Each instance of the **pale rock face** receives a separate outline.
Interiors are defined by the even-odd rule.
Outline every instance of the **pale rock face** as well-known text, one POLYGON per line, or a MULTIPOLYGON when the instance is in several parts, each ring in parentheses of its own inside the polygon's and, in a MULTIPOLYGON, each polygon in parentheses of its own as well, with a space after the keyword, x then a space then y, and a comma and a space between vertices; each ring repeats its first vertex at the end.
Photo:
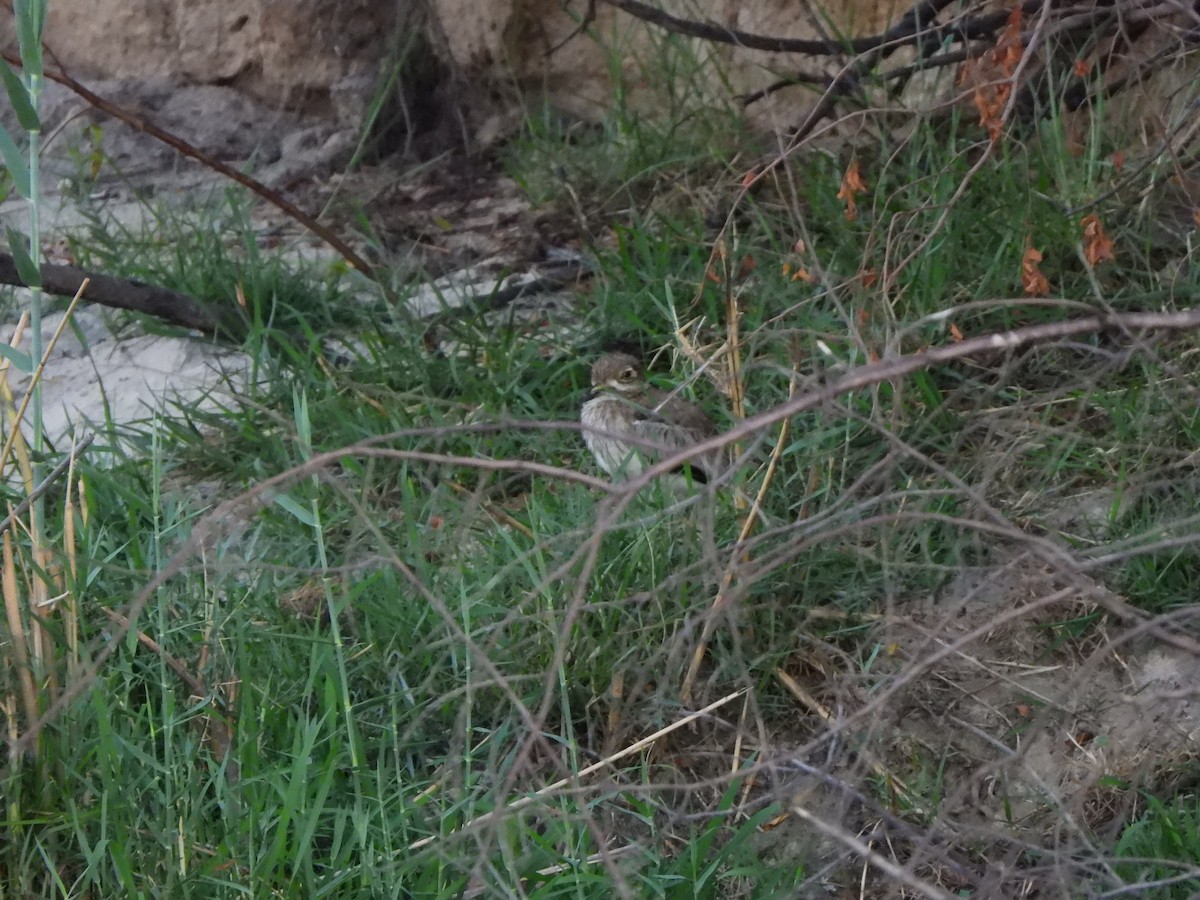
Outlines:
MULTIPOLYGON (((210 412, 235 403, 235 399, 250 386, 251 361, 245 354, 183 337, 147 334, 119 340, 113 334, 103 308, 85 305, 73 315, 74 329, 65 329, 47 363, 42 381, 43 427, 50 445, 62 451, 70 447, 73 435, 103 429, 108 419, 119 427, 170 413, 176 403, 210 412)), ((16 397, 24 395, 30 376, 10 366, 6 376, 16 397)), ((60 324, 64 313, 54 313, 43 319, 42 344, 46 347, 60 324)), ((10 342, 13 328, 9 324, 0 329, 0 339, 10 342)), ((29 335, 27 330, 19 348, 29 352, 29 335)), ((27 439, 31 438, 28 415, 24 423, 27 439)), ((92 455, 103 453, 98 446, 91 451, 92 455)))
MULTIPOLYGON (((437 56, 436 64, 456 76, 449 90, 426 99, 438 106, 455 105, 478 126, 518 112, 520 101, 545 101, 565 113, 595 122, 619 94, 626 109, 647 114, 667 110, 678 97, 678 85, 668 85, 667 69, 690 72, 686 101, 695 107, 737 108, 757 127, 776 130, 796 127, 816 101, 809 91, 780 91, 742 110, 730 95, 753 93, 797 69, 832 76, 842 64, 841 57, 767 53, 696 39, 672 39, 673 59, 663 62, 663 31, 599 2, 587 34, 574 34, 589 4, 584 0, 319 0, 54 0, 49 7, 45 41, 72 74, 84 78, 165 77, 176 81, 233 86, 265 102, 308 113, 345 112, 357 124, 388 55, 410 35, 420 35, 437 56)), ((679 18, 720 24, 749 33, 801 39, 879 35, 912 5, 885 0, 826 0, 810 11, 790 0, 658 0, 655 6, 679 18)), ((1136 124, 1162 112, 1158 104, 1144 102, 1149 91, 1160 99, 1174 96, 1171 79, 1190 79, 1191 74, 1167 71, 1159 88, 1123 94, 1105 115, 1136 124)), ((913 78, 899 104, 922 107, 957 95, 953 68, 913 78)), ((1173 16, 1166 16, 1138 40, 1127 56, 1131 64, 1163 42, 1177 40, 1173 16)), ((0 18, 0 47, 14 48, 12 16, 0 18)), ((911 63, 910 50, 901 50, 884 67, 911 63)))
MULTIPOLYGON (((162 77, 199 84, 231 84, 264 101, 300 106, 315 93, 327 98, 336 84, 365 71, 373 76, 385 55, 399 15, 396 4, 365 0, 102 0, 53 0, 49 7, 44 40, 71 75, 81 79, 162 77)), ((11 15, 0 22, 0 46, 15 48, 11 15)))
MULTIPOLYGON (((367 77, 368 89, 398 34, 398 22, 406 29, 422 28, 445 62, 476 85, 544 92, 555 107, 593 120, 612 102, 614 59, 626 102, 643 111, 662 107, 667 86, 645 66, 661 46, 662 31, 600 3, 590 29, 601 41, 580 34, 550 54, 575 31, 586 5, 582 0, 565 6, 560 0, 404 0, 393 3, 363 0, 56 0, 50 4, 45 37, 48 45, 73 75, 84 78, 164 77, 195 83, 232 85, 264 101, 294 105, 319 95, 332 103, 339 86, 367 77)), ((687 52, 703 63, 696 71, 710 73, 711 84, 694 85, 698 97, 727 95, 722 76, 710 62, 725 70, 735 91, 750 91, 775 81, 779 71, 794 67, 797 59, 746 51, 698 40, 687 42, 687 52)), ((819 37, 815 21, 798 13, 792 0, 714 0, 703 5, 703 19, 736 28, 793 37, 819 37)), ((836 29, 865 34, 885 24, 894 8, 877 0, 837 0, 823 7, 836 29)), ((697 18, 697 4, 679 0, 661 4, 667 12, 685 18, 697 18)), ((13 47, 11 16, 0 23, 0 45, 13 47)))

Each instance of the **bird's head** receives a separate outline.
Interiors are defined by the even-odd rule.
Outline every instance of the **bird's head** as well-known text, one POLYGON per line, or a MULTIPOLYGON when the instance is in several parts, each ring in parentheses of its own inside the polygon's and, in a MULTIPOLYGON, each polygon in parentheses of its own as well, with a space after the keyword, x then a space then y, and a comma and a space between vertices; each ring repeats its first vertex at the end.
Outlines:
POLYGON ((594 392, 609 391, 625 396, 634 396, 644 391, 645 387, 644 375, 640 362, 633 356, 623 353, 610 353, 599 358, 591 368, 591 384, 594 392))

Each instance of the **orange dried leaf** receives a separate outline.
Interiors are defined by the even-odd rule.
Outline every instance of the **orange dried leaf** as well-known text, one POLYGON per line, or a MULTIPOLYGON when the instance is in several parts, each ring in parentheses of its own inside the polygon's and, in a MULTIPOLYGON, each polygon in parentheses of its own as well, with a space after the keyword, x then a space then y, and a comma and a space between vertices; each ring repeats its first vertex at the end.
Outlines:
POLYGON ((997 141, 1001 135, 1003 127, 1003 113, 1010 89, 1008 85, 992 83, 978 87, 974 94, 973 100, 979 114, 981 125, 988 131, 989 137, 993 142, 997 141))
POLYGON ((781 273, 782 277, 787 278, 791 275, 792 271, 792 263, 784 262, 781 267, 781 273))
POLYGON ((842 187, 843 191, 849 190, 855 193, 860 193, 866 190, 866 186, 861 176, 858 161, 854 156, 848 166, 842 180, 842 187))
POLYGON ((857 217, 857 206, 856 199, 858 195, 866 191, 866 186, 861 177, 857 157, 853 157, 843 175, 837 198, 846 204, 845 217, 848 221, 854 221, 857 217))
POLYGON ((1031 246, 1025 251, 1021 265, 1021 279, 1022 287, 1026 296, 1046 296, 1051 292, 1048 280, 1038 267, 1043 258, 1042 253, 1031 246))
POLYGON ((705 271, 705 278, 712 283, 720 285, 722 281, 719 275, 710 267, 705 271))
POLYGON ((865 308, 858 310, 857 319, 860 328, 866 325, 869 319, 869 311, 865 308))
POLYGON ((1126 161, 1126 157, 1123 151, 1118 150, 1112 154, 1111 161, 1115 173, 1119 175, 1122 171, 1126 161))
POLYGON ((741 187, 744 189, 749 188, 755 181, 758 177, 760 171, 757 167, 746 172, 741 179, 741 187))
POLYGON ((802 281, 806 283, 811 283, 815 280, 813 275, 805 268, 801 267, 797 268, 791 279, 793 281, 802 281))
POLYGON ((1085 729, 1076 733, 1073 737, 1074 743, 1081 747, 1084 747, 1096 739, 1096 734, 1089 730, 1085 729))
POLYGON ((737 277, 743 279, 749 276, 757 267, 757 261, 752 255, 747 255, 742 258, 737 277))
POLYGON ((1094 266, 1102 262, 1114 259, 1113 249, 1114 245, 1112 240, 1108 237, 1098 216, 1093 214, 1084 217, 1081 222, 1084 238, 1084 255, 1089 265, 1094 266))
POLYGON ((1075 60, 1073 67, 1074 74, 1080 78, 1084 78, 1090 75, 1094 65, 1089 61, 1081 58, 1075 60))
POLYGON ((960 85, 974 84, 973 102, 979 113, 981 125, 985 128, 993 142, 999 141, 1003 128, 1003 113, 1012 95, 1012 79, 1023 56, 1024 50, 1021 34, 1023 15, 1019 6, 1012 10, 1005 28, 998 37, 995 46, 981 57, 964 65, 960 70, 960 85))
POLYGON ((1197 228, 1200 229, 1200 207, 1193 208, 1192 215, 1193 221, 1197 228))
POLYGON ((1014 73, 1023 54, 1023 46, 1021 34, 1023 15, 1020 5, 1014 7, 1008 19, 1005 29, 998 38, 996 46, 992 54, 993 61, 1005 75, 1011 77, 1014 73))
POLYGON ((949 326, 949 330, 952 341, 956 342, 960 342, 964 340, 964 336, 960 328, 955 323, 951 322, 949 326))
POLYGON ((959 68, 955 80, 955 85, 959 87, 965 86, 969 81, 974 72, 976 61, 971 59, 966 59, 959 68))
POLYGON ((878 280, 878 273, 872 267, 861 271, 859 276, 861 280, 863 287, 868 288, 872 287, 878 280))
POLYGON ((762 825, 759 830, 762 832, 770 831, 782 824, 790 818, 790 813, 784 812, 774 817, 762 825))

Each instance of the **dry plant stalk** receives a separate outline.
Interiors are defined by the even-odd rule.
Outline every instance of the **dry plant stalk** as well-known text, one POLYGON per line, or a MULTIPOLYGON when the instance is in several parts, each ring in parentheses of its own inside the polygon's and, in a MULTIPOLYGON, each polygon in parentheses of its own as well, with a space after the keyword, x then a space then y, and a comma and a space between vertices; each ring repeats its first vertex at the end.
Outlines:
POLYGON ((38 719, 38 706, 28 645, 25 636, 25 631, 17 583, 16 570, 10 532, 3 535, 3 567, 0 573, 0 587, 3 593, 6 616, 11 638, 11 651, 14 657, 20 689, 20 698, 27 723, 38 719))
MULTIPOLYGON (((773 480, 790 431, 790 420, 785 419, 780 426, 779 433, 768 462, 765 474, 748 512, 743 521, 733 553, 723 575, 717 594, 711 606, 695 651, 681 688, 681 695, 685 703, 691 703, 692 690, 715 626, 716 613, 723 605, 734 578, 734 566, 736 561, 746 561, 740 551, 753 529, 754 523, 758 520, 766 494, 773 480)), ((796 369, 789 385, 789 401, 794 397, 796 389, 796 369)))
MULTIPOLYGON (((614 754, 610 755, 566 778, 561 779, 511 803, 484 814, 461 826, 459 832, 485 824, 506 812, 512 812, 530 804, 536 800, 585 777, 656 742, 661 738, 705 716, 746 693, 747 688, 742 688, 715 701, 702 709, 693 712, 637 741, 614 754)), ((411 851, 430 845, 440 836, 430 836, 411 843, 407 849, 411 851)))
MULTIPOLYGON (((0 400, 5 404, 10 432, 0 453, 0 472, 6 468, 10 454, 15 451, 18 458, 18 465, 25 479, 27 494, 33 490, 30 460, 28 456, 28 448, 20 428, 20 417, 15 413, 16 402, 7 378, 11 362, 7 357, 0 361, 0 400)), ((29 314, 27 310, 21 315, 9 344, 13 349, 18 346, 29 323, 29 314)))
MULTIPOLYGON (((71 585, 77 583, 78 565, 76 550, 76 536, 75 519, 77 511, 75 497, 78 497, 78 513, 86 531, 86 497, 81 478, 77 493, 73 493, 75 486, 75 464, 82 449, 79 443, 75 441, 70 455, 66 480, 66 495, 64 501, 63 549, 71 585)), ((74 680, 79 668, 79 644, 78 607, 74 593, 67 590, 60 605, 67 651, 68 680, 74 680)))
MULTIPOLYGON (((62 566, 55 564, 53 548, 46 545, 37 504, 25 503, 27 519, 19 524, 29 540, 30 575, 19 580, 11 528, 5 530, 0 581, 14 660, 17 666, 23 712, 27 725, 36 722, 40 714, 38 691, 35 680, 42 682, 51 705, 61 691, 53 665, 54 643, 51 631, 45 623, 65 594, 62 566), (25 590, 19 589, 23 579, 25 590)), ((37 363, 22 401, 17 405, 7 377, 10 362, 6 359, 0 367, 0 399, 6 406, 9 433, 0 452, 0 471, 5 471, 13 455, 27 497, 32 502, 45 487, 35 483, 33 466, 21 425, 51 355, 68 324, 87 286, 86 280, 71 302, 37 363)), ((68 603, 64 618, 64 628, 74 657, 78 647, 78 625, 73 603, 68 603)), ((64 533, 68 569, 75 572, 74 529, 69 523, 64 533)), ((17 347, 28 324, 28 315, 23 313, 9 346, 17 347)), ((70 494, 64 514, 71 518, 70 494)), ((16 522, 16 514, 10 505, 10 522, 16 522)), ((69 666, 73 672, 76 667, 73 661, 69 666)))
MULTIPOLYGON (((88 285, 86 279, 72 300, 44 351, 32 376, 24 397, 14 413, 10 414, 10 433, 0 454, 0 472, 6 466, 9 455, 15 444, 24 446, 24 438, 19 426, 22 421, 34 394, 33 387, 39 383, 48 360, 63 332, 71 320, 74 311, 88 285)), ((11 406, 13 402, 13 395, 5 377, 0 385, 0 391, 3 391, 3 400, 11 406)), ((27 491, 33 491, 32 473, 22 468, 22 475, 25 481, 27 491)), ((28 464, 27 456, 23 466, 28 464)), ((18 339, 14 333, 14 341, 18 339)))

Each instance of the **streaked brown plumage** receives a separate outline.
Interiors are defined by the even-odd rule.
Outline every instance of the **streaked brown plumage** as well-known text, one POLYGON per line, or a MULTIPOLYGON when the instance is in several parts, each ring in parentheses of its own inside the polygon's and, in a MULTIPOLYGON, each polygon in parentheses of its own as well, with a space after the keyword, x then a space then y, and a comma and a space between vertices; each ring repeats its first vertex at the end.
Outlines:
MULTIPOLYGON (((710 418, 694 403, 647 385, 641 364, 635 357, 622 353, 610 353, 598 359, 591 369, 593 397, 584 404, 581 413, 584 439, 601 469, 614 478, 633 477, 641 473, 647 464, 715 435, 718 431, 710 418)), ((725 467, 724 454, 718 451, 703 454, 691 461, 691 476, 696 482, 708 482, 719 476, 725 467)))

